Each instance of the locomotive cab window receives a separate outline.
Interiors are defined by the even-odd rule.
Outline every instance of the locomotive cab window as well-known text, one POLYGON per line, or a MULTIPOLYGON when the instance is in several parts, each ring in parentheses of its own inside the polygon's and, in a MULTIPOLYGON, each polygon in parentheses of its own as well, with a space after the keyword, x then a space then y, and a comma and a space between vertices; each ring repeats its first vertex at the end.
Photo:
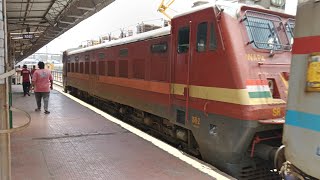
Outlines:
POLYGON ((189 31, 190 33, 189 27, 183 27, 179 29, 178 38, 178 53, 186 53, 188 51, 189 47, 189 31))
POLYGON ((197 52, 202 52, 206 51, 207 35, 207 28, 208 24, 207 22, 203 22, 198 25, 197 34, 197 42, 196 46, 197 52))
POLYGON ((275 50, 290 50, 291 46, 289 41, 285 34, 284 30, 285 28, 279 16, 263 13, 252 11, 247 11, 244 17, 240 22, 244 22, 247 32, 249 38, 249 42, 246 44, 252 44, 256 48, 260 49, 275 50))
POLYGON ((216 36, 214 23, 212 21, 210 24, 210 37, 209 46, 209 50, 213 50, 217 49, 217 41, 216 36))
POLYGON ((289 19, 286 23, 285 26, 287 35, 289 40, 290 40, 290 44, 292 45, 293 43, 294 33, 293 35, 295 25, 295 21, 293 19, 289 19))

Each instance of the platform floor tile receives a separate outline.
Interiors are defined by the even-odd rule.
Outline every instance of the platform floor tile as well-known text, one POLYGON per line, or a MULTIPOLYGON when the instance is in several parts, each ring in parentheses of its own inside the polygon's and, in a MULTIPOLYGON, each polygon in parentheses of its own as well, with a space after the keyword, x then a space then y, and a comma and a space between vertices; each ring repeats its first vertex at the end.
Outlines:
MULTIPOLYGON (((99 179, 103 180, 108 179, 167 179, 214 179, 155 146, 123 128, 107 120, 103 117, 73 101, 56 91, 52 91, 50 95, 49 109, 51 112, 48 116, 42 112, 34 112, 36 106, 34 94, 30 96, 22 97, 22 87, 17 85, 13 87, 13 106, 24 110, 30 114, 32 118, 32 123, 28 128, 20 132, 12 134, 11 141, 12 180, 80 180, 99 179)), ((21 124, 26 120, 20 113, 13 113, 13 120, 15 125, 21 124)))

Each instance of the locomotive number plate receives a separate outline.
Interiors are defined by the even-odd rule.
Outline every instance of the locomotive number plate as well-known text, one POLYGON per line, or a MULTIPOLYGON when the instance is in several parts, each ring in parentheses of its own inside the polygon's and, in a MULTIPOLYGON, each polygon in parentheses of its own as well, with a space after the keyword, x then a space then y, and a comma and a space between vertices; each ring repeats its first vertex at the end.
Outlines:
POLYGON ((192 124, 197 127, 201 126, 200 125, 200 118, 195 116, 192 116, 192 124))

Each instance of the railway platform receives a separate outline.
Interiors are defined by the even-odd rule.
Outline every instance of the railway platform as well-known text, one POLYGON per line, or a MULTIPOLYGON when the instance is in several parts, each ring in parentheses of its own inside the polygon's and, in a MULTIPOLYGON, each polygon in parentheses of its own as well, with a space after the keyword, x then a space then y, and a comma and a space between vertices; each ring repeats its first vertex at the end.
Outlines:
MULTIPOLYGON (((29 113, 32 119, 30 126, 22 131, 11 134, 11 148, 12 180, 37 180, 102 179, 202 179, 232 179, 230 177, 211 166, 184 154, 178 150, 146 134, 137 129, 122 122, 86 104, 81 104, 80 100, 75 100, 69 95, 62 93, 60 88, 51 91, 49 105, 50 114, 46 115, 43 111, 39 112, 35 112, 35 98, 33 93, 29 96, 23 97, 21 85, 12 85, 12 92, 13 106, 29 113)), ((13 125, 22 124, 25 120, 23 116, 13 112, 13 125)))

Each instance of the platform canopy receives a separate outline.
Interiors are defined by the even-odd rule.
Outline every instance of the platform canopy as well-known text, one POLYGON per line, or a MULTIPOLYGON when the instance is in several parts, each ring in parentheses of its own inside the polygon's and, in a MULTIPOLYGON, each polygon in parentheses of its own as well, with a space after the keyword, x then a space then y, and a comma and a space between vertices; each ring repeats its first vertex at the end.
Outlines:
POLYGON ((32 54, 51 41, 60 35, 76 25, 83 20, 89 17, 116 0, 6 0, 7 24, 9 40, 8 42, 9 56, 14 58, 17 62, 22 60, 32 54))

